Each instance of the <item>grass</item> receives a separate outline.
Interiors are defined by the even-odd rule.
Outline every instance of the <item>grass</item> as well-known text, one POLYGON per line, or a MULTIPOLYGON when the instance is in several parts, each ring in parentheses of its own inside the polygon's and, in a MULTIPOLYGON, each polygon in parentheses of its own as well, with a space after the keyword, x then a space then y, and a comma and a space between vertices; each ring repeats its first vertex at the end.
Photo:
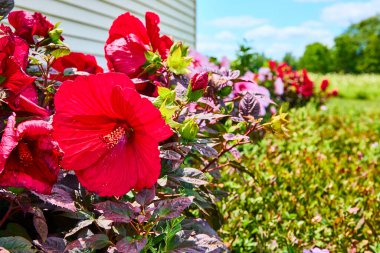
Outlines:
POLYGON ((351 99, 366 100, 373 100, 380 99, 380 75, 372 74, 363 74, 359 75, 347 74, 344 75, 340 74, 328 74, 324 75, 318 74, 311 74, 310 77, 314 80, 316 84, 321 84, 322 79, 326 78, 330 81, 331 87, 339 89, 339 96, 343 98, 351 99))
POLYGON ((311 104, 306 107, 291 111, 290 138, 280 139, 274 136, 265 139, 256 146, 245 146, 243 152, 245 158, 243 162, 253 171, 254 178, 234 171, 223 172, 224 190, 231 192, 230 196, 218 205, 227 220, 220 231, 224 240, 228 242, 234 252, 298 252, 315 247, 326 248, 333 252, 349 252, 354 249, 358 252, 380 252, 380 170, 379 166, 380 152, 380 76, 367 75, 361 76, 350 76, 330 75, 332 86, 338 86, 341 95, 327 103, 327 110, 318 110, 311 104))

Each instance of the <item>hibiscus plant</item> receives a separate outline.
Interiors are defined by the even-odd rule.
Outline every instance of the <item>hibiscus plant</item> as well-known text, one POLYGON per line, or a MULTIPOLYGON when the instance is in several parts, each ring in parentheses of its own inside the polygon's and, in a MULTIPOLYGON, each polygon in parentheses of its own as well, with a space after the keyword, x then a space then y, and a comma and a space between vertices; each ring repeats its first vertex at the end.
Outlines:
POLYGON ((241 165, 239 149, 244 145, 251 144, 266 131, 286 135, 286 114, 280 113, 263 121, 266 106, 274 104, 266 91, 253 82, 241 79, 239 71, 231 71, 225 66, 211 67, 212 63, 199 61, 200 55, 182 43, 160 33, 159 18, 155 13, 147 12, 145 25, 129 12, 119 16, 112 24, 104 49, 109 71, 105 73, 94 56, 71 51, 65 43, 59 24, 53 24, 42 14, 23 11, 9 12, 8 19, 11 27, 0 24, 0 83, 1 91, 0 192, 0 245, 2 252, 217 252, 229 251, 216 232, 225 220, 214 204, 226 195, 218 181, 221 169, 233 170, 237 173, 250 173, 250 169, 241 165), (239 81, 256 89, 236 89, 239 81))

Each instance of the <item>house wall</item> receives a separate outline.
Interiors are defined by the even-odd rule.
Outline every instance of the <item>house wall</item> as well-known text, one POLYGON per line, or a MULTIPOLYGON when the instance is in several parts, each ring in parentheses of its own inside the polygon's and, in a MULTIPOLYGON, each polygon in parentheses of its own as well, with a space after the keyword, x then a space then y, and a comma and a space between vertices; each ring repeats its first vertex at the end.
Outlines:
POLYGON ((105 66, 104 51, 103 47, 108 35, 108 31, 114 19, 121 14, 129 11, 145 22, 144 16, 146 11, 152 11, 158 14, 161 20, 160 28, 162 33, 173 36, 176 40, 180 40, 195 48, 196 38, 196 0, 15 0, 15 10, 19 9, 40 12, 47 16, 52 23, 62 22, 60 26, 64 31, 65 43, 69 44, 72 51, 78 51, 95 55, 101 65, 105 66))

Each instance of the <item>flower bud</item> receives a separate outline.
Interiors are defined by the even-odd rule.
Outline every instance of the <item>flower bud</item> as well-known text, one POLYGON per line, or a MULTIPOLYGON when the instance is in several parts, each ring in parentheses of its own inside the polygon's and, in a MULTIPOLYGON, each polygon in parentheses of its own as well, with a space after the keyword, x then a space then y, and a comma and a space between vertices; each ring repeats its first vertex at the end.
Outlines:
POLYGON ((181 133, 182 138, 189 140, 193 140, 196 136, 198 134, 199 128, 198 124, 192 119, 188 119, 186 120, 185 120, 179 130, 180 135, 181 133))
POLYGON ((191 87, 192 91, 200 90, 204 90, 207 87, 208 83, 208 72, 199 72, 201 73, 196 73, 191 79, 191 87))
POLYGON ((321 90, 324 91, 328 88, 329 84, 329 81, 326 79, 324 79, 321 84, 320 87, 321 90))

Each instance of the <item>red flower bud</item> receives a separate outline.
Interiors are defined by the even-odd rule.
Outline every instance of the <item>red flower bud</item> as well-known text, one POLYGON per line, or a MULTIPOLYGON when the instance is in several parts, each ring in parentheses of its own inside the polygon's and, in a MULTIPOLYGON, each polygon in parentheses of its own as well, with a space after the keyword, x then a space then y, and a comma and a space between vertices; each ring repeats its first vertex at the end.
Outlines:
POLYGON ((331 95, 336 97, 337 95, 338 97, 338 91, 339 90, 336 89, 332 90, 331 95))
POLYGON ((200 90, 203 89, 203 90, 207 87, 208 81, 208 72, 199 72, 201 73, 196 73, 191 79, 191 85, 192 91, 200 90))
POLYGON ((329 84, 329 81, 326 79, 324 79, 321 84, 320 87, 321 90, 324 91, 328 88, 329 84))

